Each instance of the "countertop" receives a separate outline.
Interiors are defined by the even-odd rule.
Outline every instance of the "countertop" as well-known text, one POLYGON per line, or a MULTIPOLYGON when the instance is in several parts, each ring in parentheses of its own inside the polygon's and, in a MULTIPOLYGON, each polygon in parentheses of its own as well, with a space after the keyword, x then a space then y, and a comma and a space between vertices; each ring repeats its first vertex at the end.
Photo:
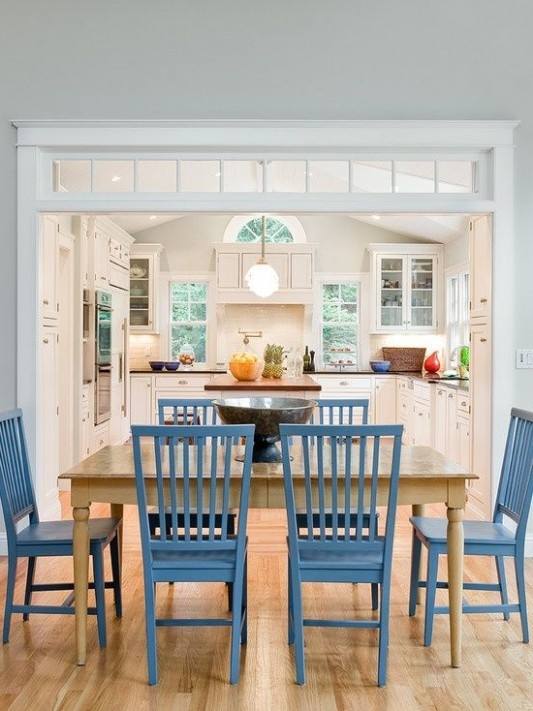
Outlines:
POLYGON ((190 370, 183 368, 179 368, 175 371, 168 371, 166 370, 156 371, 149 368, 139 368, 135 369, 130 369, 130 374, 143 374, 166 375, 175 375, 208 374, 224 374, 228 371, 224 369, 206 368, 194 368, 190 370))
POLYGON ((224 390, 231 391, 279 390, 280 391, 321 391, 321 386, 309 375, 305 374, 299 377, 275 379, 273 378, 260 378, 254 381, 237 381, 230 373, 217 376, 204 386, 205 391, 220 391, 224 390))

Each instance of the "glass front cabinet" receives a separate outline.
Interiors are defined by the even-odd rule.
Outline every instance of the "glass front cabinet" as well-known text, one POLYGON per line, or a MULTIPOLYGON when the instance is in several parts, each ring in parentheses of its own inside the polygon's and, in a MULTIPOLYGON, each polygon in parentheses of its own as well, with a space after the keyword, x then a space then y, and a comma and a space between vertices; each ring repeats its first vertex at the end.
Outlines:
POLYGON ((439 316, 441 295, 439 269, 442 263, 440 247, 435 245, 370 245, 372 278, 371 309, 371 331, 376 333, 417 332, 437 332, 440 324, 439 316), (383 249, 394 248, 389 251, 383 249))
POLYGON ((132 248, 130 259, 130 332, 135 333, 158 333, 158 309, 157 305, 159 268, 159 257, 161 250, 161 245, 135 244, 132 248))

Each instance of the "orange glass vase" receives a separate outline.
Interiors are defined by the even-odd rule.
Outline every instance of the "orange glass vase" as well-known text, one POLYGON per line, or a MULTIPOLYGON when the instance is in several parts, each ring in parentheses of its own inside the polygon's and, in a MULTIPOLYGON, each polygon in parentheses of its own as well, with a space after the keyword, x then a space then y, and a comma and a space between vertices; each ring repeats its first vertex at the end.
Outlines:
POLYGON ((440 362, 438 356, 438 352, 436 351, 429 355, 426 359, 424 363, 424 368, 426 372, 431 373, 437 373, 440 368, 440 362))

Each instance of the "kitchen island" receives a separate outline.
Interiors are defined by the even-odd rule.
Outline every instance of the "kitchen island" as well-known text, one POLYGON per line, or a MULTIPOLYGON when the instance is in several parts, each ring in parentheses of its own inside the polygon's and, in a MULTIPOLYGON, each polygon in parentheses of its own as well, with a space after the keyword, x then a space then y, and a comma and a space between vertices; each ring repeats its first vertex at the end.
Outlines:
POLYGON ((231 373, 214 376, 203 388, 208 391, 210 396, 217 392, 217 397, 224 397, 229 392, 236 396, 274 396, 289 392, 295 397, 317 397, 322 389, 321 385, 312 377, 306 374, 298 377, 286 377, 278 379, 272 378, 259 378, 253 381, 240 381, 234 378, 231 373))

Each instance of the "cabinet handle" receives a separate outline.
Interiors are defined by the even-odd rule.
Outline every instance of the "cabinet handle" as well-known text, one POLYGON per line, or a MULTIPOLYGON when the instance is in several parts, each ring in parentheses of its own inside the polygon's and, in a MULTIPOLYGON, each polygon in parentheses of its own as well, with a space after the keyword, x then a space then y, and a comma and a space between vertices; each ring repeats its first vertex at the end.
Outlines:
POLYGON ((466 401, 462 401, 461 404, 461 406, 466 407, 467 403, 466 401))
POLYGON ((47 338, 43 338, 43 342, 44 344, 48 344, 49 343, 49 339, 46 337, 47 338))
POLYGON ((348 386, 349 384, 349 382, 347 381, 342 381, 338 384, 341 386, 348 386))
POLYGON ((488 302, 487 298, 480 298, 480 303, 484 304, 488 302))
POLYGON ((179 380, 178 383, 180 385, 184 385, 188 384, 188 381, 184 380, 179 380))
POLYGON ((438 391, 438 395, 441 396, 443 395, 443 391, 438 391))
POLYGON ((49 301, 47 299, 43 299, 43 305, 49 305, 49 301))
POLYGON ((421 412, 418 413, 419 416, 423 416, 423 413, 421 412))
POLYGON ((448 396, 449 399, 453 399, 453 395, 451 392, 448 396))
POLYGON ((151 384, 147 383, 146 386, 147 388, 151 388, 151 384))
POLYGON ((484 343, 485 342, 488 340, 485 338, 480 338, 480 342, 484 343))

